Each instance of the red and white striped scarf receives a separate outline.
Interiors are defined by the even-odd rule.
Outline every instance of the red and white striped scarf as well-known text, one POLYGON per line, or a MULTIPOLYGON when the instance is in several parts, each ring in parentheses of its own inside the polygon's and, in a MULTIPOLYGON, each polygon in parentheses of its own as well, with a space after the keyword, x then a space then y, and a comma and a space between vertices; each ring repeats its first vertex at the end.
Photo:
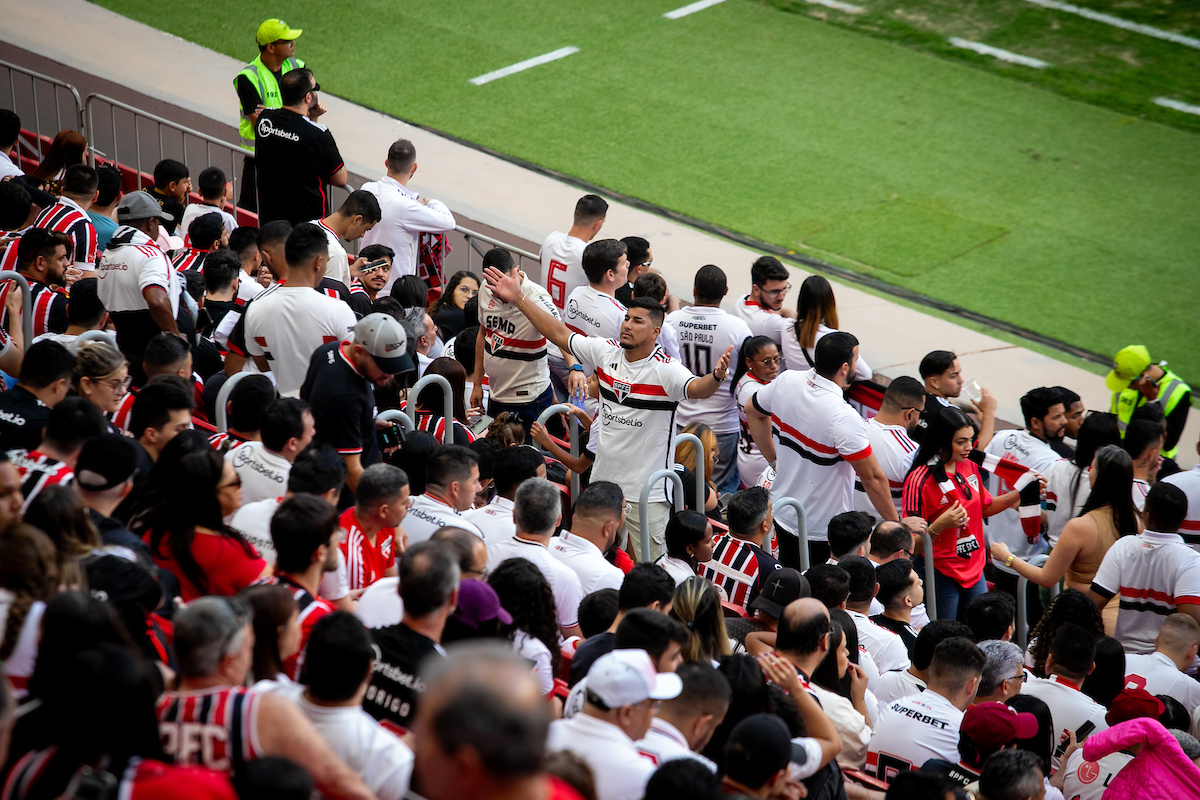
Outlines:
MULTIPOLYGON (((1028 468, 1014 461, 1003 458, 975 449, 967 457, 982 469, 998 476, 1019 492, 1019 512, 1022 528, 1030 544, 1038 542, 1041 531, 1040 485, 1034 472, 1028 468)), ((954 484, 949 478, 940 460, 935 458, 929 462, 930 471, 939 488, 949 497, 955 494, 954 484)))

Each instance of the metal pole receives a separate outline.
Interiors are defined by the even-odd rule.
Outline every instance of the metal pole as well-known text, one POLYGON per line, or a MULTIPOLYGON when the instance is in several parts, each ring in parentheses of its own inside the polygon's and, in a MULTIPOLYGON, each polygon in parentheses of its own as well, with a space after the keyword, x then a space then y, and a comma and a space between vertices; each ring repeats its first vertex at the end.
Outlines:
POLYGON ((936 571, 934 566, 932 537, 927 530, 921 534, 923 545, 923 554, 925 565, 925 596, 924 600, 929 620, 933 621, 938 618, 937 613, 936 588, 935 579, 936 571))
MULTIPOLYGON (((806 522, 806 514, 803 504, 797 499, 790 497, 782 497, 773 504, 772 511, 773 515, 777 517, 781 509, 785 507, 792 507, 797 512, 797 531, 801 572, 806 572, 810 566, 806 522)), ((785 530, 781 535, 788 535, 785 530)))
POLYGON ((703 462, 704 448, 700 439, 694 434, 681 432, 676 434, 671 452, 673 460, 675 460, 679 442, 688 441, 693 444, 695 455, 694 461, 695 465, 694 469, 696 490, 696 510, 703 514, 705 510, 707 491, 707 485, 705 481, 706 466, 703 462))
POLYGON ((414 431, 414 424, 411 418, 403 411, 399 409, 390 409, 382 412, 376 417, 377 421, 392 422, 399 422, 407 434, 414 431))
POLYGON ((447 379, 440 375, 425 375, 409 390, 407 410, 415 430, 417 421, 417 400, 422 389, 428 385, 436 385, 441 388, 443 396, 443 418, 445 422, 443 429, 442 444, 453 443, 453 437, 451 433, 454 420, 453 411, 453 391, 447 379))
MULTIPOLYGON (((537 422, 544 426, 551 417, 557 414, 566 414, 568 418, 570 452, 573 458, 578 458, 580 451, 579 421, 572 412, 574 407, 568 404, 555 404, 546 409, 539 415, 537 422)), ((580 476, 574 470, 569 470, 569 478, 572 501, 578 497, 580 476)))
POLYGON ((89 341, 102 341, 116 348, 117 346, 115 337, 107 331, 99 330, 90 330, 78 335, 70 349, 74 352, 83 344, 89 341))
MULTIPOLYGON (((18 272, 6 270, 0 272, 0 282, 7 280, 12 280, 16 282, 22 292, 22 329, 24 340, 24 348, 27 352, 33 338, 33 326, 31 296, 28 282, 26 278, 18 272)), ((9 246, 15 246, 15 242, 9 246)))
POLYGON ((683 499, 683 485, 679 474, 674 469, 664 469, 654 472, 643 486, 639 503, 641 552, 642 559, 648 561, 650 550, 650 536, 648 516, 649 494, 658 480, 666 478, 672 481, 674 489, 674 508, 677 513, 684 510, 683 499))
POLYGON ((229 377, 221 387, 218 393, 215 403, 216 409, 216 426, 219 432, 227 432, 227 423, 226 406, 230 395, 234 386, 241 380, 246 377, 256 373, 240 372, 229 377))
MULTIPOLYGON (((1023 576, 1018 576, 1016 592, 1017 609, 1016 616, 1017 632, 1016 641, 1023 647, 1027 647, 1028 632, 1029 628, 1027 595, 1028 579, 1023 576)), ((1032 566, 1042 567, 1048 560, 1048 554, 1040 554, 1027 559, 1028 563, 1032 566)), ((1049 589, 1052 598, 1060 594, 1060 584, 1056 583, 1049 589)))

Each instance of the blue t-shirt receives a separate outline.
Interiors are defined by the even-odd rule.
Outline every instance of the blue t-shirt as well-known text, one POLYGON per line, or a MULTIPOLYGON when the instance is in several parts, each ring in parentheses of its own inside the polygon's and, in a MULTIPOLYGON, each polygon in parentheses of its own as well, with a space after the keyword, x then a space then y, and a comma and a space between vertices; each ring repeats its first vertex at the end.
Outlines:
POLYGON ((92 221, 97 233, 97 247, 98 251, 103 251, 107 246, 113 235, 119 226, 117 222, 106 216, 89 211, 88 214, 92 221))

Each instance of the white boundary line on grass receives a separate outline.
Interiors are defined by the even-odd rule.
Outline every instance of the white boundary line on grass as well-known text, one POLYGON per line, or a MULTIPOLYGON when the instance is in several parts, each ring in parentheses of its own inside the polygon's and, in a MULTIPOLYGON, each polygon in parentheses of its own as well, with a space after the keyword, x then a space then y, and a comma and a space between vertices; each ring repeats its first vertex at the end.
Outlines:
POLYGON ((579 52, 579 48, 574 46, 568 46, 543 55, 528 59, 498 70, 470 79, 469 83, 479 86, 490 82, 528 69, 540 65, 564 58, 572 54, 579 52))
POLYGON ((820 5, 834 9, 845 13, 858 14, 865 13, 866 9, 862 7, 836 0, 805 0, 807 3, 820 5))
POLYGON ((1152 100, 1156 105, 1195 115, 1200 115, 1200 106, 1188 104, 1183 102, 1164 97, 1159 97, 1152 100))
POLYGON ((1132 22, 1121 18, 1055 0, 1025 0, 1028 2, 1043 7, 1075 14, 1122 29, 1140 33, 1153 37, 1173 42, 1200 50, 1200 39, 1164 30, 1147 25, 1132 22))
POLYGON ((665 13, 664 12, 663 17, 674 20, 722 3, 725 0, 697 0, 697 1, 665 13))
POLYGON ((1049 63, 1035 58, 1022 55, 984 44, 956 37, 949 37, 948 42, 953 46, 970 50, 1008 62, 1038 69, 1043 69, 1051 66, 1049 63))

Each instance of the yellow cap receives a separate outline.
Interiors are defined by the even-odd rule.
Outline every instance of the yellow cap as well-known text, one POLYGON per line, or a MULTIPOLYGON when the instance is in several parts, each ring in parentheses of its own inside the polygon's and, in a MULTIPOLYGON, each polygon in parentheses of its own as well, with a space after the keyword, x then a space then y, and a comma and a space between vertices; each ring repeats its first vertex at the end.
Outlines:
POLYGON ((1137 345, 1130 345, 1119 351, 1115 356, 1113 362, 1113 368, 1106 377, 1106 385, 1113 393, 1122 391, 1128 387, 1129 383, 1141 375, 1151 363, 1149 352, 1145 346, 1137 345))
POLYGON ((290 29, 287 24, 279 19, 273 18, 263 22, 258 29, 256 36, 256 41, 259 46, 265 46, 279 40, 294 40, 301 35, 302 29, 290 29))

